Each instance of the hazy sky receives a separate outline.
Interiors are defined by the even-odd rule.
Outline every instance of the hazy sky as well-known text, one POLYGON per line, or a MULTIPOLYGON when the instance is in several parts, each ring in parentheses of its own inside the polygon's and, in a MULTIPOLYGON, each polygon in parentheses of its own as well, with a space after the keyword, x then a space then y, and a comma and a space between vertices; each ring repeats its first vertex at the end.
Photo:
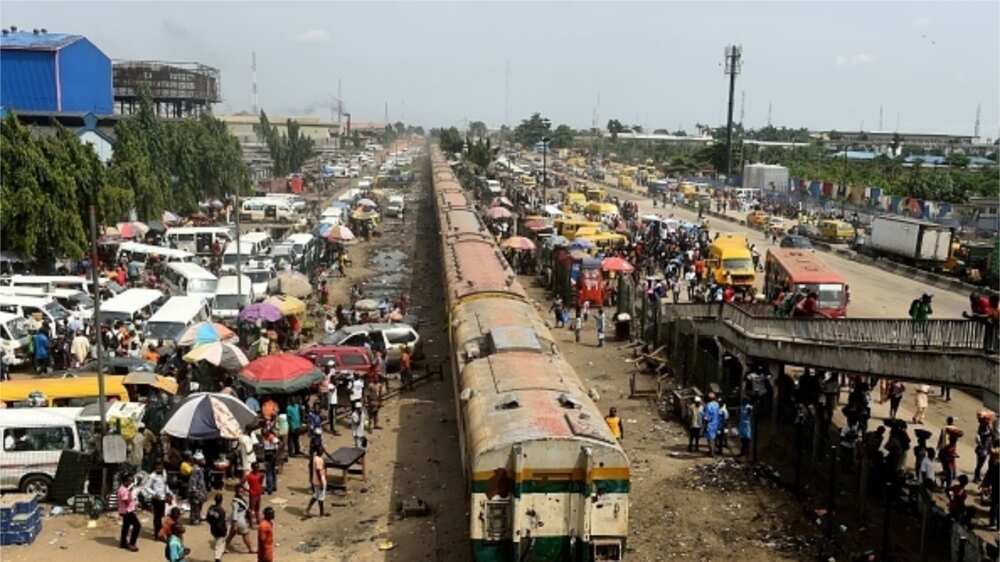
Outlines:
POLYGON ((558 123, 589 128, 598 96, 600 123, 612 117, 651 128, 691 128, 695 122, 724 123, 728 85, 721 66, 725 44, 738 43, 744 47, 743 73, 737 80, 735 118, 739 117, 741 92, 745 92, 745 125, 764 126, 772 102, 774 125, 878 130, 880 105, 884 106, 883 129, 913 130, 972 134, 977 103, 982 103, 982 135, 996 138, 999 129, 1000 3, 808 2, 512 3, 457 3, 209 2, 187 3, 19 2, 3 0, 0 25, 84 34, 112 58, 196 61, 221 68, 224 102, 215 109, 218 114, 251 109, 251 51, 256 50, 260 104, 270 113, 327 115, 340 78, 346 107, 358 121, 382 120, 386 100, 390 119, 431 126, 462 125, 467 118, 498 126, 505 118, 505 66, 510 66, 509 120, 514 123, 536 110, 558 123))

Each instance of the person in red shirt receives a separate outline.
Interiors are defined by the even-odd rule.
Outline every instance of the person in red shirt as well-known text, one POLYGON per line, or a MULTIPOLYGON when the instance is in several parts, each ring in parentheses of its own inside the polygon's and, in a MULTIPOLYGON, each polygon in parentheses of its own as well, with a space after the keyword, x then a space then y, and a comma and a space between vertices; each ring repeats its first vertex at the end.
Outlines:
POLYGON ((794 315, 795 317, 811 318, 819 316, 822 317, 828 317, 826 314, 819 310, 818 301, 818 296, 816 292, 809 292, 805 299, 802 300, 796 307, 794 315))
POLYGON ((251 529, 254 524, 262 524, 261 519, 260 504, 263 493, 264 481, 264 474, 260 469, 259 463, 253 462, 251 466, 251 470, 244 478, 248 491, 250 513, 252 514, 251 529))
POLYGON ((263 513, 264 518, 260 523, 258 529, 258 562, 274 562, 274 535, 273 522, 275 515, 274 511, 272 507, 266 507, 263 513))
POLYGON ((723 291, 723 302, 728 303, 732 303, 734 299, 735 295, 735 291, 732 285, 727 285, 723 291))

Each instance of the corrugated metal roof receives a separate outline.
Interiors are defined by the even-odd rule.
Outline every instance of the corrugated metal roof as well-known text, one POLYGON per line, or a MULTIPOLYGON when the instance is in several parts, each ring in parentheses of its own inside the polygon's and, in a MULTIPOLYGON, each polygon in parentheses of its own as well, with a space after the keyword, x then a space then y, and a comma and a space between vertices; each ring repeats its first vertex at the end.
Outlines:
POLYGON ((35 33, 31 31, 4 32, 0 37, 0 49, 36 50, 53 51, 61 49, 83 38, 81 35, 58 33, 35 33))

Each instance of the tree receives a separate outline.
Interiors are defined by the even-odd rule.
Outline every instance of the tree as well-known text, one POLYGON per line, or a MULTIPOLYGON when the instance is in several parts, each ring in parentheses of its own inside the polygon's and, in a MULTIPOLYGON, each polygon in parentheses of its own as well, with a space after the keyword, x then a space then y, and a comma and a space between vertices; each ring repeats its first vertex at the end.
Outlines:
POLYGON ((471 162, 482 171, 486 170, 492 162, 495 153, 491 145, 490 139, 480 139, 474 143, 468 141, 468 151, 466 159, 471 162))
POLYGON ((949 166, 955 168, 964 168, 970 163, 970 158, 962 152, 952 152, 945 158, 945 163, 949 166))
POLYGON ((642 126, 637 124, 630 127, 633 132, 641 134, 644 130, 642 126))
POLYGON ((464 146, 464 142, 458 129, 454 127, 452 127, 445 130, 440 130, 439 135, 439 142, 442 150, 451 153, 458 153, 462 152, 464 146))
POLYGON ((607 129, 611 137, 613 142, 617 141, 617 137, 619 133, 626 131, 626 129, 619 120, 615 119, 608 120, 607 129))
POLYGON ((551 135, 551 122, 546 118, 542 117, 540 113, 533 113, 530 118, 523 120, 514 130, 514 141, 526 147, 532 147, 539 142, 543 138, 551 135))
POLYGON ((675 131, 671 134, 674 136, 682 137, 686 137, 687 135, 686 131, 680 129, 675 131))
POLYGON ((551 142, 552 146, 556 148, 566 148, 572 145, 575 133, 572 128, 567 125, 563 124, 557 127, 552 133, 551 142))
POLYGON ((487 126, 484 122, 480 121, 473 121, 469 123, 469 135, 472 137, 482 139, 486 137, 488 132, 487 126))
POLYGON ((398 136, 402 136, 406 131, 406 127, 401 121, 397 121, 393 126, 394 126, 396 133, 398 136))

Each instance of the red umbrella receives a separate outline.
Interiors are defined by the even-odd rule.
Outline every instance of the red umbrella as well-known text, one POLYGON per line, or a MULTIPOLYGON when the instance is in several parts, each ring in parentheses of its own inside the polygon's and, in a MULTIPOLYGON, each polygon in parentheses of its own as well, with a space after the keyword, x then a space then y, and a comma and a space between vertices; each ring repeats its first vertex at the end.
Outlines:
POLYGON ((509 210, 501 206, 489 208, 487 212, 487 216, 492 219, 504 219, 509 218, 513 215, 509 210))
POLYGON ((310 360, 288 353, 279 353, 258 358, 247 365, 239 374, 239 381, 249 386, 259 393, 272 393, 276 394, 293 393, 307 388, 323 379, 323 374, 310 360))
POLYGON ((542 230, 548 228, 552 227, 552 225, 545 221, 540 219, 532 219, 534 220, 529 220, 524 223, 524 228, 534 231, 542 230))
POLYGON ((501 196, 502 197, 497 197, 493 199, 490 205, 491 207, 502 206, 512 208, 513 204, 508 198, 501 196))
POLYGON ((529 239, 518 236, 513 236, 506 239, 501 243, 501 247, 519 250, 526 250, 530 251, 535 249, 535 244, 529 239))
POLYGON ((627 273, 634 271, 634 267, 625 259, 618 257, 610 257, 604 259, 601 263, 602 270, 607 271, 613 271, 627 273))

